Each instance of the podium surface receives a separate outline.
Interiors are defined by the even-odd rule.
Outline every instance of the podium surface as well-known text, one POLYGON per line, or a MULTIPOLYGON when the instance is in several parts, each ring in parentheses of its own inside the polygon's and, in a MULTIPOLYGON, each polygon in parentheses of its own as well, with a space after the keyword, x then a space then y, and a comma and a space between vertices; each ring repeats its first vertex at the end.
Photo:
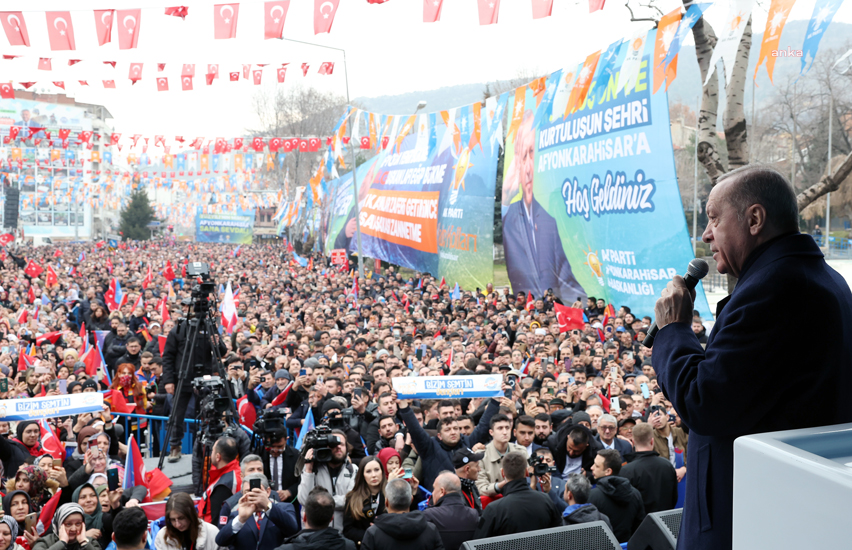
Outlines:
POLYGON ((773 550, 811 548, 852 548, 852 522, 850 516, 850 504, 852 500, 852 423, 832 426, 759 434, 738 438, 734 444, 733 531, 733 550, 769 548, 773 550))

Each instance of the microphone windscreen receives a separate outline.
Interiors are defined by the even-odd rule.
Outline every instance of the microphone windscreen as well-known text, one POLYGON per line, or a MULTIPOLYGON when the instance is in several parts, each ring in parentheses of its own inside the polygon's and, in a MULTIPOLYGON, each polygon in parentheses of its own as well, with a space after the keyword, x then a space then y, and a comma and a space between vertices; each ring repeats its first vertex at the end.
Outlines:
POLYGON ((699 258, 695 258, 688 264, 687 274, 697 279, 702 279, 708 274, 709 270, 709 266, 707 262, 703 259, 699 258))

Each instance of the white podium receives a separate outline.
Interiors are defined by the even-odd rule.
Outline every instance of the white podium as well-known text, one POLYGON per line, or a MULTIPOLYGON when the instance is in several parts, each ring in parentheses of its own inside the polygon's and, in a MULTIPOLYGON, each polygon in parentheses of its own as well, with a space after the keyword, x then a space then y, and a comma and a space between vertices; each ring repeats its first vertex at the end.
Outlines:
POLYGON ((734 445, 733 534, 733 550, 750 550, 760 548, 775 550, 813 548, 852 548, 852 423, 833 426, 760 434, 738 438, 734 445))

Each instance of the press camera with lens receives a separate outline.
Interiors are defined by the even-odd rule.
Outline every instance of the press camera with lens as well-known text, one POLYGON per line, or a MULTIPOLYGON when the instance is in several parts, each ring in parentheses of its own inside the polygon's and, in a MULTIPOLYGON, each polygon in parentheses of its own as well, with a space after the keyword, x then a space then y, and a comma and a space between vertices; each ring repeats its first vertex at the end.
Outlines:
MULTIPOLYGON (((325 463, 330 462, 333 458, 333 449, 339 445, 341 441, 339 437, 333 434, 331 428, 325 425, 320 425, 306 434, 303 443, 302 451, 303 455, 310 449, 314 450, 312 462, 325 463)), ((306 459, 305 462, 311 462, 306 459)))

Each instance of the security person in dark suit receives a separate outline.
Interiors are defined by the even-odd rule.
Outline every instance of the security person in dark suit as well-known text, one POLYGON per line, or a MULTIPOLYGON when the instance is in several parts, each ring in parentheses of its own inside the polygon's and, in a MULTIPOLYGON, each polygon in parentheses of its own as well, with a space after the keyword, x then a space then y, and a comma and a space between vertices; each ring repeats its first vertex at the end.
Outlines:
POLYGON ((300 480, 300 473, 295 472, 295 467, 300 454, 298 450, 288 445, 285 431, 265 441, 262 453, 264 473, 270 481, 270 487, 281 502, 291 502, 297 497, 300 480))
POLYGON ((706 208, 709 222, 702 239, 709 244, 719 272, 739 278, 734 292, 717 305, 717 319, 704 349, 692 329, 694 295, 679 276, 669 283, 655 307, 656 323, 660 328, 653 350, 657 380, 690 432, 687 457, 686 497, 677 547, 701 550, 732 548, 733 446, 736 438, 744 435, 852 422, 852 407, 847 390, 852 381, 852 293, 846 281, 828 265, 812 237, 798 232, 798 212, 796 195, 788 180, 771 168, 748 165, 724 175, 711 191, 706 208), (778 337, 788 333, 791 315, 804 320, 818 316, 819 322, 796 323, 796 345, 779 344, 778 337), (801 365, 813 365, 806 385, 801 383, 801 365), (818 407, 797 408, 792 414, 789 403, 819 403, 818 407), (731 398, 748 386, 749 398, 731 398))

